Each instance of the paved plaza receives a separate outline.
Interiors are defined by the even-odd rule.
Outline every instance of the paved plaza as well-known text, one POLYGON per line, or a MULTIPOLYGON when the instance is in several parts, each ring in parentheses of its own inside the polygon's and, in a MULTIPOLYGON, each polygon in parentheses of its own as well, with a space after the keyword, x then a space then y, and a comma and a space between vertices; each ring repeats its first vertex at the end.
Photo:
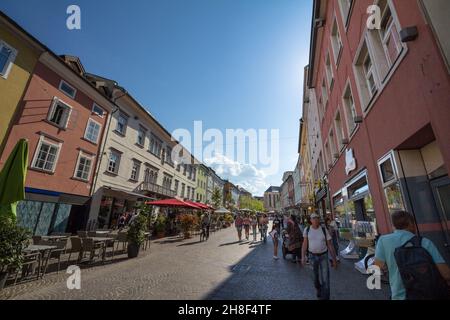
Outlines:
MULTIPOLYGON (((149 250, 142 252, 137 259, 126 259, 126 255, 117 256, 112 263, 81 269, 81 290, 68 290, 66 283, 68 276, 64 270, 46 275, 43 280, 29 282, 6 288, 0 292, 0 299, 61 299, 65 300, 82 299, 93 300, 118 299, 122 300, 133 299, 226 299, 235 300, 258 299, 285 299, 316 300, 315 291, 312 285, 312 271, 308 266, 302 267, 287 260, 273 260, 273 247, 271 241, 265 243, 237 242, 235 228, 228 228, 212 234, 209 241, 200 243, 198 237, 186 240, 176 237, 171 237, 153 241, 149 250)), ((342 261, 338 269, 331 271, 331 299, 388 299, 389 295, 388 288, 384 284, 381 290, 368 290, 365 285, 366 277, 353 269, 353 261, 342 261)))

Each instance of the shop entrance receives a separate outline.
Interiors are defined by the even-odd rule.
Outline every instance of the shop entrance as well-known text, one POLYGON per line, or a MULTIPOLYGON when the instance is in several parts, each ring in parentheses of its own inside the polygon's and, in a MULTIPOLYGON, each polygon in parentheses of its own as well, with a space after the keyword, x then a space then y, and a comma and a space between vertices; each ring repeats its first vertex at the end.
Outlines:
POLYGON ((449 228, 450 222, 450 179, 447 175, 447 177, 440 178, 432 181, 431 184, 438 212, 440 216, 444 239, 444 247, 446 250, 447 256, 450 256, 450 232, 449 228))

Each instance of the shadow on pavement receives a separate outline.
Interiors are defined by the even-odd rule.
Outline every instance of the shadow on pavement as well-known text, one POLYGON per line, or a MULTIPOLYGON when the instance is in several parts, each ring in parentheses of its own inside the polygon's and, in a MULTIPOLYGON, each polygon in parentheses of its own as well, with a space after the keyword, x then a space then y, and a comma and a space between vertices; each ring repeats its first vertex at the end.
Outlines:
POLYGON ((241 242, 239 241, 233 241, 235 242, 231 242, 220 244, 219 247, 231 245, 238 244, 241 242))
POLYGON ((188 246, 198 244, 203 243, 203 242, 199 240, 200 241, 190 242, 178 245, 177 247, 186 246, 188 246))

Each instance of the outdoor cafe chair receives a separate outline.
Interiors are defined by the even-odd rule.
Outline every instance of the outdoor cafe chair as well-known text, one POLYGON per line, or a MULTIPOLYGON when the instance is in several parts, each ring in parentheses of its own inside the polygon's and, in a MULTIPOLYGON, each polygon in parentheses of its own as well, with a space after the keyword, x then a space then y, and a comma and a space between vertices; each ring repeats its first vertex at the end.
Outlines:
POLYGON ((96 243, 93 238, 82 238, 83 254, 82 252, 83 257, 86 253, 89 253, 89 261, 92 262, 96 256, 100 258, 102 255, 102 260, 104 261, 106 251, 105 243, 101 242, 100 243, 96 243))
POLYGON ((77 235, 81 238, 87 238, 88 236, 88 232, 86 231, 77 231, 77 235))
POLYGON ((40 269, 41 254, 37 252, 35 253, 27 253, 23 255, 23 262, 21 267, 16 269, 16 275, 14 281, 14 285, 16 285, 18 279, 20 274, 21 274, 20 282, 21 281, 28 279, 26 278, 31 278, 32 274, 36 276, 36 280, 38 280, 40 275, 39 273, 40 269))
POLYGON ((34 245, 38 245, 40 244, 42 240, 42 236, 36 235, 34 236, 32 236, 33 243, 34 245))
POLYGON ((67 245, 68 239, 66 238, 67 239, 62 239, 56 242, 49 242, 49 245, 52 245, 57 247, 56 249, 52 249, 49 254, 49 257, 45 267, 44 266, 43 276, 46 274, 48 266, 48 262, 52 260, 57 260, 58 262, 57 273, 59 273, 60 269, 61 255, 65 253, 67 245))
POLYGON ((129 243, 128 242, 128 237, 127 232, 120 232, 117 234, 117 238, 115 240, 116 245, 117 243, 116 252, 118 249, 120 244, 122 243, 122 251, 126 250, 125 249, 125 244, 129 243))
POLYGON ((71 260, 70 260, 73 253, 78 253, 77 263, 79 263, 81 260, 83 249, 82 244, 82 240, 80 237, 74 236, 75 237, 70 237, 70 247, 66 250, 66 254, 68 251, 69 255, 68 259, 68 263, 69 265, 71 260))
POLYGON ((95 231, 89 231, 87 233, 89 238, 90 237, 96 237, 97 236, 97 232, 95 231))

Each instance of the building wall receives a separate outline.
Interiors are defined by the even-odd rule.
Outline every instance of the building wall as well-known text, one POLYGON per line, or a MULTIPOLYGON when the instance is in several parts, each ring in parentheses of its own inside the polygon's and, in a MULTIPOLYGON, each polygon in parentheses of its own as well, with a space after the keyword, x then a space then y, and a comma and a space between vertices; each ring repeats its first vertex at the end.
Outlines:
POLYGON ((204 167, 200 166, 198 166, 197 175, 197 186, 196 188, 197 198, 200 202, 205 203, 207 199, 206 197, 207 179, 207 173, 204 167))
POLYGON ((140 107, 129 96, 125 96, 120 92, 115 92, 117 99, 116 103, 120 108, 120 112, 116 112, 112 115, 110 127, 98 173, 98 180, 95 187, 90 213, 90 220, 95 221, 98 214, 103 194, 102 187, 111 187, 123 190, 129 192, 137 193, 141 192, 140 186, 144 181, 145 169, 149 166, 158 170, 156 184, 163 187, 164 173, 172 177, 172 183, 169 189, 173 191, 175 187, 175 180, 179 181, 177 196, 194 200, 196 195, 192 196, 192 191, 187 196, 187 187, 197 189, 197 181, 188 178, 188 172, 185 175, 183 165, 178 172, 176 164, 171 165, 163 160, 163 156, 157 157, 149 151, 150 141, 152 134, 159 138, 163 142, 162 150, 165 150, 167 146, 174 148, 175 144, 167 133, 140 107), (112 174, 108 172, 109 157, 112 150, 120 151, 121 155, 118 174, 112 174), (128 116, 127 127, 124 135, 120 134, 116 130, 121 111, 128 116), (138 160, 141 164, 138 176, 136 180, 130 180, 134 160, 138 160), (145 141, 142 147, 137 144, 138 131, 142 127, 146 129, 145 141), (185 185, 185 193, 183 197, 181 194, 183 182, 185 185))
POLYGON ((38 50, 22 38, 19 34, 8 27, 2 19, 0 19, 0 40, 11 46, 17 51, 17 55, 13 63, 9 73, 6 78, 0 76, 0 108, 1 112, 0 123, 0 154, 2 153, 9 129, 15 113, 24 93, 39 56, 38 50))
MULTIPOLYGON (((344 89, 349 83, 354 100, 357 114, 364 119, 351 135, 345 120, 343 126, 350 143, 338 152, 338 158, 328 157, 331 168, 327 166, 330 194, 338 192, 349 179, 359 171, 366 169, 368 173, 368 181, 380 233, 391 232, 390 217, 377 165, 378 160, 392 150, 406 147, 405 143, 416 148, 422 147, 427 141, 417 135, 423 128, 430 127, 443 158, 445 168, 449 173, 450 165, 450 130, 448 124, 450 117, 450 84, 448 70, 440 47, 429 24, 426 20, 419 1, 387 1, 393 9, 393 14, 398 30, 405 27, 416 26, 418 30, 418 39, 403 44, 402 52, 384 80, 380 79, 377 93, 368 105, 363 98, 364 89, 356 74, 357 70, 354 66, 363 38, 366 34, 365 25, 367 19, 366 8, 374 2, 372 0, 355 1, 347 28, 345 27, 337 1, 328 1, 325 15, 326 23, 317 40, 313 86, 317 97, 321 95, 321 80, 326 77, 325 57, 329 49, 332 58, 331 65, 334 76, 334 86, 328 92, 328 102, 323 106, 324 116, 320 121, 323 146, 330 141, 329 133, 333 132, 334 145, 338 145, 334 120, 338 110, 341 115, 345 114, 343 97, 344 89), (333 57, 330 40, 332 23, 335 15, 343 46, 341 55, 337 65, 333 57), (356 168, 348 176, 345 171, 345 152, 352 148, 356 162, 356 168)), ((369 42, 373 62, 375 65, 379 54, 369 42)), ((378 71, 377 76, 382 77, 378 71)))
MULTIPOLYGON (((41 132, 51 137, 53 141, 58 140, 61 144, 61 149, 54 173, 46 173, 29 168, 26 181, 26 187, 49 190, 71 194, 86 196, 90 195, 95 165, 95 157, 94 159, 92 171, 88 182, 73 179, 80 149, 84 150, 94 155, 99 155, 99 144, 94 144, 83 139, 89 118, 93 119, 102 125, 104 130, 106 117, 101 118, 91 113, 93 100, 78 88, 75 100, 58 90, 62 77, 41 62, 38 62, 22 102, 20 104, 20 117, 11 130, 0 165, 6 161, 7 157, 19 139, 26 138, 29 142, 29 164, 33 161, 41 134, 41 132), (46 121, 55 96, 72 107, 67 129, 63 130, 46 121)), ((70 79, 64 78, 67 82, 71 83, 70 79)), ((100 131, 99 141, 103 135, 100 131)), ((107 111, 109 107, 102 106, 107 111)), ((101 106, 101 102, 96 102, 101 106)))

